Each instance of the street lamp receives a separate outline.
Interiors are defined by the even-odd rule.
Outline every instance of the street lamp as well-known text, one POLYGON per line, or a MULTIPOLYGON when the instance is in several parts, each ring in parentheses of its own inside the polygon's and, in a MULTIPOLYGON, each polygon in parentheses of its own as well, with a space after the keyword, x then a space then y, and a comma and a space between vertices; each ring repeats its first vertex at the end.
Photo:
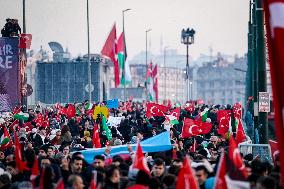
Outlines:
POLYGON ((90 42, 89 27, 89 0, 87 0, 87 40, 88 56, 88 86, 89 92, 88 90, 89 94, 89 102, 90 104, 92 99, 91 84, 91 68, 90 53, 90 42))
POLYGON ((153 29, 147 29, 146 32, 146 72, 147 74, 148 62, 148 56, 147 58, 148 54, 148 32, 149 32, 153 29))
MULTIPOLYGON (((145 53, 146 57, 145 62, 146 60, 145 64, 146 62, 146 68, 145 77, 147 75, 148 63, 148 32, 149 32, 153 29, 148 29, 145 31, 146 35, 146 52, 145 53)), ((147 90, 147 82, 146 80, 145 84, 146 92, 147 90)), ((147 97, 147 101, 148 99, 148 95, 146 95, 147 97)))
MULTIPOLYGON (((27 108, 27 95, 23 93, 22 88, 26 89, 27 83, 27 76, 26 71, 25 69, 23 74, 24 74, 22 83, 21 84, 21 93, 22 91, 21 98, 22 96, 21 101, 21 103, 22 107, 26 107, 24 109, 26 112, 27 108)), ((26 1, 24 0, 22 2, 22 6, 23 10, 22 8, 23 20, 23 33, 26 33, 26 1)), ((25 48, 21 50, 21 58, 25 60, 23 61, 27 61, 26 49, 25 48)))
POLYGON ((123 68, 124 84, 124 104, 127 104, 125 103, 126 101, 126 83, 125 70, 126 54, 126 47, 125 49, 126 44, 125 35, 124 20, 124 13, 132 9, 129 8, 127 9, 126 9, 122 11, 123 21, 123 38, 124 42, 123 53, 124 54, 123 58, 124 56, 123 61, 123 68))
POLYGON ((193 82, 191 81, 189 82, 190 86, 190 99, 193 100, 193 93, 192 89, 193 87, 192 86, 193 82))
POLYGON ((167 88, 166 81, 166 51, 168 47, 167 45, 165 48, 164 46, 164 99, 168 98, 167 97, 166 93, 167 89, 165 88, 167 88))
POLYGON ((188 58, 189 60, 188 49, 189 45, 193 44, 194 42, 194 37, 195 31, 194 29, 186 28, 188 29, 183 29, 181 33, 181 43, 185 44, 187 48, 186 61, 186 71, 187 87, 187 99, 188 101, 190 97, 189 96, 189 65, 188 58))

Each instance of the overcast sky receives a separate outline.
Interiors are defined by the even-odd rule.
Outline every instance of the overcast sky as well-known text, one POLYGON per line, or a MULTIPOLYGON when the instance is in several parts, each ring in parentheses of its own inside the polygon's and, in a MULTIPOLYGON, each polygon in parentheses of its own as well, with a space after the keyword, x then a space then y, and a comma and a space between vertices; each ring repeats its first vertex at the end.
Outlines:
MULTIPOLYGON (((182 28, 191 27, 196 29, 195 44, 190 47, 190 53, 194 59, 198 57, 200 53, 209 54, 209 47, 212 46, 214 55, 218 51, 233 55, 237 53, 241 55, 247 52, 247 27, 249 8, 249 0, 89 0, 91 52, 99 53, 114 22, 116 22, 118 36, 122 30, 122 9, 132 8, 131 10, 125 13, 125 25, 128 56, 131 58, 142 50, 145 51, 145 32, 149 27, 153 30, 148 34, 151 41, 150 51, 154 53, 159 53, 161 49, 161 40, 164 46, 168 46, 172 49, 177 49, 179 53, 185 53, 185 46, 180 43, 180 35, 182 28)), ((68 47, 73 57, 78 55, 87 53, 86 0, 26 0, 26 13, 27 33, 33 34, 32 49, 39 49, 41 45, 46 49, 49 49, 47 43, 51 41, 57 41, 62 44, 64 48, 68 47)), ((22 0, 0 0, 0 25, 3 26, 7 17, 14 18, 18 18, 22 27, 22 0)))

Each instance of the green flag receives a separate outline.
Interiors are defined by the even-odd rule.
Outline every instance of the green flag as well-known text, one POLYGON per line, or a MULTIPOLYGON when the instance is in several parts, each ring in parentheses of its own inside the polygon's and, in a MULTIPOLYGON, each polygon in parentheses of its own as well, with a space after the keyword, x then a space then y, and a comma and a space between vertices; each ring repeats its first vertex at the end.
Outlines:
POLYGON ((120 74, 121 76, 120 81, 121 85, 124 85, 124 79, 126 85, 130 84, 132 79, 131 78, 131 74, 129 65, 127 61, 126 62, 127 57, 125 41, 125 37, 123 32, 122 32, 117 42, 118 57, 118 61, 120 70, 120 74), (124 66, 125 68, 125 76, 124 73, 124 66))
POLYGON ((103 131, 107 132, 106 133, 107 139, 110 140, 112 139, 112 135, 111 131, 107 125, 106 123, 106 119, 102 114, 102 127, 103 131))

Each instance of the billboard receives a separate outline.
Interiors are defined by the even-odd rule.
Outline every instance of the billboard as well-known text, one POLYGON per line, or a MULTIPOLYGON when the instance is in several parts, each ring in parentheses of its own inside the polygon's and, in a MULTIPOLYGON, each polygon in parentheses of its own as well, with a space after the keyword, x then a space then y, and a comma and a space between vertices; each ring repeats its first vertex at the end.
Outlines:
POLYGON ((0 38, 0 112, 4 112, 11 111, 14 107, 14 106, 19 104, 20 99, 19 82, 18 60, 19 56, 18 43, 18 38, 14 38, 2 37, 4 38, 0 38))

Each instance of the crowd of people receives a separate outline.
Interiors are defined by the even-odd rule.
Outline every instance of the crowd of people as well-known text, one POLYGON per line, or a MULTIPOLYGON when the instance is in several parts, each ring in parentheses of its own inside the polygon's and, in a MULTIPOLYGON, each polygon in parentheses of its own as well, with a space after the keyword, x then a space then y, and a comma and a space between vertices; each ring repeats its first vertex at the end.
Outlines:
MULTIPOLYGON (((217 112, 222 109, 233 110, 231 105, 224 106, 218 105, 213 106, 199 105, 195 102, 190 102, 195 109, 189 111, 185 106, 176 105, 170 105, 169 109, 180 108, 180 113, 177 124, 172 124, 163 116, 146 116, 145 103, 132 102, 130 101, 126 104, 120 103, 119 109, 109 109, 109 115, 116 117, 122 117, 121 122, 114 126, 108 126, 111 132, 111 139, 107 135, 107 131, 102 128, 103 115, 98 115, 95 120, 93 116, 95 106, 87 101, 83 103, 77 103, 72 107, 76 110, 71 117, 68 109, 69 105, 64 106, 57 104, 51 107, 43 107, 39 106, 25 111, 22 107, 16 108, 11 112, 3 114, 0 119, 1 131, 0 170, 0 188, 6 189, 11 188, 37 188, 44 189, 67 188, 79 189, 88 188, 117 189, 129 188, 172 189, 177 188, 178 176, 185 165, 184 160, 189 157, 194 176, 200 189, 208 189, 217 188, 216 181, 221 155, 227 152, 229 147, 229 137, 218 134, 217 112), (157 135, 163 132, 170 132, 170 139, 173 149, 161 152, 144 153, 150 173, 132 167, 135 156, 135 152, 129 144, 134 144, 157 135), (209 133, 186 138, 181 138, 184 118, 196 119, 205 108, 208 108, 207 118, 213 125, 209 133), (92 163, 87 162, 81 150, 94 147, 94 127, 98 127, 100 147, 106 147, 103 154, 95 156, 92 163), (128 144, 129 154, 111 156, 112 146, 118 146, 128 144), (17 140, 19 140, 20 149, 17 149, 17 140)), ((246 175, 245 180, 249 184, 249 188, 266 189, 276 189, 281 188, 280 182, 279 159, 277 155, 273 162, 263 161, 251 154, 242 154, 242 160, 244 164, 246 175)), ((104 107, 104 102, 99 104, 104 107)))

